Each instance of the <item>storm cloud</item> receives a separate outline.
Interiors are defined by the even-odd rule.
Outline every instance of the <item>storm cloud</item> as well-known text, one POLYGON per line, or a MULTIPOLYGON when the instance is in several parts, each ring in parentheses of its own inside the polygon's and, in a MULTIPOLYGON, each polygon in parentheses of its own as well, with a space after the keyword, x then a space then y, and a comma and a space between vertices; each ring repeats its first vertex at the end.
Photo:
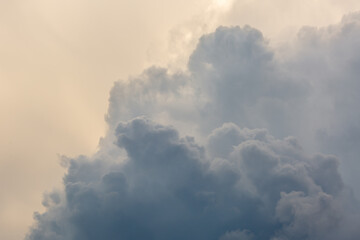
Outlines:
POLYGON ((323 155, 307 156, 292 137, 282 140, 276 139, 264 130, 241 129, 233 124, 227 124, 213 131, 208 140, 208 147, 200 147, 191 137, 181 138, 174 128, 156 124, 144 118, 137 118, 117 125, 116 133, 116 146, 126 151, 128 157, 122 161, 107 162, 100 158, 89 159, 84 157, 71 160, 68 172, 64 179, 65 193, 53 193, 46 202, 47 212, 36 216, 38 223, 27 239, 215 239, 338 239, 346 228, 346 222, 349 216, 341 199, 349 196, 337 171, 338 161, 335 157, 323 155), (219 147, 215 153, 208 151, 212 145, 219 147), (229 138, 234 139, 232 143, 226 142, 229 138))
POLYGON ((100 141, 99 150, 95 155, 64 160, 68 166, 68 171, 64 177, 64 189, 47 194, 44 199, 45 213, 35 215, 36 222, 27 236, 26 240, 145 239, 283 240, 290 239, 356 239, 360 234, 360 206, 349 185, 357 186, 353 176, 343 180, 342 173, 353 174, 357 165, 360 113, 357 108, 360 86, 358 76, 359 66, 360 28, 359 13, 346 16, 338 25, 319 29, 307 27, 300 31, 296 40, 283 52, 272 48, 260 31, 250 27, 219 27, 215 32, 202 36, 189 59, 187 70, 171 73, 165 68, 153 67, 126 82, 116 82, 110 94, 109 109, 106 118, 109 127, 107 135, 100 141))

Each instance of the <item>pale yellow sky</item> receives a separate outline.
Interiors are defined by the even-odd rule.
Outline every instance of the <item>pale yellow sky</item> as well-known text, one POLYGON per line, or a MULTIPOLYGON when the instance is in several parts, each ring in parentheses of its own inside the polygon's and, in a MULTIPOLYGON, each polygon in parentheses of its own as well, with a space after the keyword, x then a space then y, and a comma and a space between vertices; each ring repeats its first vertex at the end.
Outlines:
POLYGON ((107 107, 108 92, 115 80, 126 79, 128 75, 135 75, 153 63, 162 65, 171 64, 175 68, 186 62, 186 58, 201 34, 212 30, 219 25, 240 25, 249 24, 260 29, 274 42, 282 40, 295 32, 302 25, 322 26, 339 21, 343 14, 359 9, 360 2, 349 0, 276 0, 272 1, 256 0, 240 0, 236 1, 216 0, 184 0, 180 1, 168 0, 110 0, 106 1, 86 0, 27 0, 16 0, 8 1, 0 0, 0 131, 1 135, 0 144, 0 239, 15 240, 22 239, 32 221, 32 213, 37 210, 41 210, 41 200, 43 192, 59 185, 62 179, 63 171, 59 163, 58 154, 73 156, 80 154, 89 154, 95 151, 99 137, 105 133, 104 115, 107 107))

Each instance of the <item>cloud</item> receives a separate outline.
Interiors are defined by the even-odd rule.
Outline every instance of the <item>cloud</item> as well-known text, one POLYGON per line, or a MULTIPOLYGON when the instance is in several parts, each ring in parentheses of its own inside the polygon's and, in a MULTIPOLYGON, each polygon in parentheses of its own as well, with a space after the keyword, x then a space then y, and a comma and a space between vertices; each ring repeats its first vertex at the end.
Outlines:
POLYGON ((221 142, 231 130, 239 139, 227 153, 228 158, 211 157, 206 148, 198 146, 191 137, 180 138, 177 131, 173 128, 156 124, 144 118, 136 118, 127 122, 119 124, 116 130, 116 145, 127 152, 127 159, 107 163, 101 159, 88 159, 84 157, 71 160, 68 172, 64 179, 65 192, 59 195, 52 193, 52 203, 45 204, 47 211, 36 216, 37 224, 28 236, 28 239, 139 239, 144 238, 157 239, 269 239, 276 236, 288 239, 304 239, 303 236, 313 239, 329 237, 341 229, 341 225, 346 217, 339 201, 346 191, 337 172, 337 159, 331 156, 307 156, 292 139, 278 140, 262 130, 243 130, 234 125, 226 125, 214 131, 208 140, 213 144, 217 141, 221 142), (331 184, 323 180, 329 178, 333 179, 331 184))
POLYGON ((358 157, 360 153, 358 147, 360 136, 359 126, 360 114, 357 104, 360 100, 358 92, 360 88, 360 83, 358 79, 359 71, 360 56, 356 51, 360 46, 359 35, 360 37, 360 28, 359 13, 351 13, 343 17, 342 21, 338 24, 322 28, 305 27, 298 33, 298 37, 291 52, 291 56, 286 57, 286 61, 285 65, 291 70, 292 74, 300 76, 311 85, 311 93, 306 104, 303 105, 304 113, 302 119, 303 124, 295 135, 301 136, 302 142, 308 142, 313 151, 323 151, 340 156, 344 162, 342 166, 342 171, 347 182, 351 183, 352 187, 356 190, 359 197, 360 189, 356 182, 357 182, 355 169, 359 166, 358 157))
POLYGON ((199 41, 197 48, 190 57, 189 68, 192 74, 195 87, 199 89, 205 101, 202 112, 206 117, 206 123, 211 124, 210 129, 218 126, 225 122, 234 122, 243 127, 265 127, 283 134, 288 126, 287 115, 297 114, 292 109, 298 105, 299 96, 306 95, 306 83, 298 81, 292 76, 286 72, 274 57, 274 51, 269 47, 268 42, 258 30, 245 26, 244 28, 236 27, 231 28, 220 27, 213 33, 203 36, 199 41))
POLYGON ((107 118, 111 126, 116 125, 117 121, 125 121, 133 117, 144 115, 161 122, 180 125, 184 122, 191 123, 199 130, 208 133, 213 129, 225 122, 234 122, 242 127, 261 128, 267 128, 281 136, 286 136, 293 122, 287 118, 296 118, 299 111, 295 110, 307 94, 307 83, 303 82, 289 74, 274 57, 274 51, 269 46, 267 41, 258 30, 245 26, 244 28, 236 27, 219 27, 215 32, 203 36, 199 41, 197 47, 191 55, 188 64, 188 71, 169 74, 167 69, 153 67, 143 72, 139 77, 133 78, 128 82, 116 82, 111 92, 109 112, 107 118))
POLYGON ((63 240, 102 239, 240 239, 244 240, 267 239, 275 240, 296 239, 352 239, 359 234, 360 206, 343 180, 339 170, 340 162, 338 157, 321 153, 311 154, 313 150, 334 153, 341 158, 350 159, 357 154, 356 141, 356 130, 344 141, 348 129, 357 130, 359 113, 356 107, 358 96, 357 66, 356 37, 360 30, 357 14, 346 16, 340 24, 325 28, 304 28, 299 33, 297 41, 290 46, 284 55, 271 47, 260 31, 250 27, 220 27, 214 32, 203 36, 189 59, 187 70, 171 73, 165 68, 152 67, 126 82, 116 82, 110 94, 108 113, 105 117, 109 127, 107 135, 100 141, 99 151, 91 157, 82 156, 68 160, 68 171, 64 178, 64 190, 47 194, 44 200, 45 213, 35 215, 36 222, 27 236, 27 240, 59 239, 63 240), (340 146, 346 146, 350 154, 346 155, 340 146))
POLYGON ((237 230, 237 231, 228 232, 223 236, 219 239, 222 240, 249 240, 253 239, 253 235, 247 231, 241 231, 237 230))

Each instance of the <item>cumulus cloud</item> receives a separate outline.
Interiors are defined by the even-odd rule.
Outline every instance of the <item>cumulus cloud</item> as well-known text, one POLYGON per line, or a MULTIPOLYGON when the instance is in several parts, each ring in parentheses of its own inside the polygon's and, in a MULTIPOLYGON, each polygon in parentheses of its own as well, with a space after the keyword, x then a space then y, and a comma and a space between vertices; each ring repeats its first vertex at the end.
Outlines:
POLYGON ((340 174, 340 159, 354 159, 358 152, 356 142, 360 113, 356 107, 358 96, 358 54, 355 50, 360 42, 355 38, 360 32, 359 14, 346 16, 338 25, 320 29, 306 27, 300 31, 296 42, 283 54, 272 47, 260 31, 250 27, 219 27, 215 32, 203 36, 189 59, 187 70, 171 73, 165 68, 152 67, 126 82, 116 82, 110 94, 108 113, 105 118, 109 126, 108 134, 101 140, 98 153, 89 157, 83 156, 68 160, 68 171, 64 178, 64 190, 47 194, 44 200, 45 213, 35 215, 36 222, 27 236, 26 240, 121 239, 240 239, 244 240, 327 239, 355 239, 359 234, 360 206, 340 174), (314 150, 339 155, 312 154, 314 150))
POLYGON ((347 193, 337 172, 337 159, 331 156, 307 156, 292 139, 279 140, 261 130, 241 129, 234 125, 225 125, 215 130, 208 138, 209 145, 226 140, 230 131, 238 140, 234 142, 232 148, 225 148, 223 158, 213 156, 207 149, 196 144, 193 138, 181 138, 174 128, 157 124, 143 118, 136 118, 127 122, 120 123, 116 129, 116 145, 127 152, 127 158, 122 161, 115 161, 107 164, 101 158, 89 159, 82 157, 70 161, 69 170, 64 179, 65 192, 60 196, 55 193, 51 194, 52 204, 46 204, 47 212, 37 215, 37 224, 28 236, 28 239, 143 239, 269 239, 273 237, 284 239, 337 239, 330 237, 342 230, 346 215, 340 199, 347 193), (332 178, 332 183, 323 180, 332 178))
POLYGON ((293 113, 292 108, 297 105, 298 96, 306 94, 306 85, 285 72, 274 58, 274 52, 269 46, 267 41, 259 31, 248 26, 243 28, 237 27, 232 28, 220 27, 213 33, 202 37, 196 49, 190 57, 189 68, 194 79, 194 83, 206 100, 203 112, 212 128, 220 125, 225 121, 235 122, 241 126, 248 127, 269 127, 269 122, 275 130, 282 132, 287 128, 286 115, 293 113), (214 117, 213 112, 218 113, 214 117))
POLYGON ((285 65, 290 69, 293 74, 300 76, 311 85, 311 94, 303 108, 305 112, 303 119, 303 125, 296 134, 302 138, 303 142, 307 142, 314 146, 312 150, 319 151, 323 151, 340 156, 345 164, 341 167, 346 181, 350 183, 360 196, 360 189, 357 183, 357 174, 356 170, 359 166, 358 157, 360 153, 358 148, 360 136, 360 112, 358 109, 358 104, 360 100, 358 92, 360 88, 359 75, 359 70, 360 56, 357 51, 360 47, 360 28, 359 13, 352 13, 344 16, 339 24, 321 28, 304 27, 298 34, 298 38, 294 45, 293 51, 289 51, 293 55, 286 57, 285 65))

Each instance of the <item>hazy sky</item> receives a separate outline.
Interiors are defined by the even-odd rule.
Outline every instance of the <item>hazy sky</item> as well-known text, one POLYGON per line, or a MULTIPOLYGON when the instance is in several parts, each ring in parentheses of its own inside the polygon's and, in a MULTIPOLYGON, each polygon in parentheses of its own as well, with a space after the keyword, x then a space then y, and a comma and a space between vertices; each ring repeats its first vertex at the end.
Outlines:
MULTIPOLYGON (((146 1, 142 0, 102 1, 79 0, 75 1, 31 0, 0 1, 0 130, 2 137, 0 141, 0 239, 15 240, 23 239, 33 221, 33 211, 45 211, 41 204, 44 192, 50 191, 55 187, 61 188, 62 177, 65 170, 60 165, 59 154, 74 157, 81 154, 90 155, 98 150, 99 138, 105 135, 107 127, 104 116, 108 108, 109 92, 115 81, 126 82, 129 75, 135 78, 146 68, 153 65, 166 67, 172 72, 190 67, 193 74, 204 74, 204 70, 199 70, 195 62, 201 62, 204 54, 200 48, 193 52, 202 34, 213 32, 219 26, 243 26, 247 24, 261 31, 270 48, 281 51, 299 43, 293 40, 302 26, 327 26, 340 23, 343 15, 360 9, 360 2, 353 0, 306 0, 302 1, 290 0, 240 0, 236 1, 224 0, 185 0, 181 1, 165 0, 146 1), (190 53, 197 60, 187 63, 190 53)), ((215 125, 230 120, 235 122, 243 116, 230 116, 224 119, 209 119, 208 128, 212 130, 220 126, 215 125)), ((293 62, 306 62, 306 57, 294 52, 297 57, 281 68, 289 67, 300 72, 300 65, 293 62)), ((282 133, 274 123, 270 133, 279 138, 282 133)), ((302 132, 288 132, 284 133, 303 139, 302 132)), ((172 112, 182 108, 175 104, 168 107, 172 112)), ((216 103, 227 104, 228 99, 218 98, 216 103)), ((154 120, 168 119, 161 112, 154 120)), ((342 116, 347 119, 359 116, 346 113, 342 116)), ((124 96, 132 97, 132 89, 124 92, 124 96)), ((136 115, 131 113, 128 119, 121 118, 116 120, 128 121, 136 115)), ((339 120, 328 126, 337 126, 344 122, 339 120)), ((186 128, 186 124, 173 124, 180 128, 186 128)), ((153 132, 151 124, 147 123, 146 128, 153 132)), ((243 126, 239 127, 255 128, 259 126, 243 126)), ((192 104, 184 102, 184 108, 192 104)), ((311 133, 315 127, 305 130, 311 133)), ((154 107, 154 112, 163 107, 154 107)), ((262 128, 268 125, 259 122, 262 128)), ((320 147, 316 151, 327 149, 320 147)), ((330 48, 323 50, 326 54, 330 48)), ((268 145, 276 144, 271 141, 268 145)))

